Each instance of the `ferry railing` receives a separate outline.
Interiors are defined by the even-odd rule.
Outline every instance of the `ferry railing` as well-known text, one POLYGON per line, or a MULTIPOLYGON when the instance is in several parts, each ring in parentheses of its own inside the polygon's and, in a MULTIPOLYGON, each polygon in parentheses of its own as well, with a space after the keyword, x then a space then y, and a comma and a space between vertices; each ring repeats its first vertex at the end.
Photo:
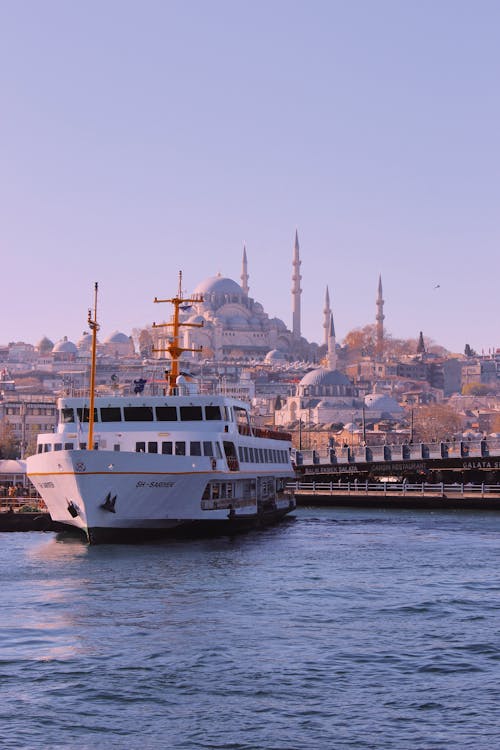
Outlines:
POLYGON ((474 496, 483 498, 494 496, 500 498, 500 484, 480 484, 422 483, 364 482, 355 480, 346 482, 302 482, 298 481, 287 483, 285 490, 289 493, 302 493, 308 495, 370 495, 393 496, 435 496, 444 498, 451 497, 465 497, 474 496))

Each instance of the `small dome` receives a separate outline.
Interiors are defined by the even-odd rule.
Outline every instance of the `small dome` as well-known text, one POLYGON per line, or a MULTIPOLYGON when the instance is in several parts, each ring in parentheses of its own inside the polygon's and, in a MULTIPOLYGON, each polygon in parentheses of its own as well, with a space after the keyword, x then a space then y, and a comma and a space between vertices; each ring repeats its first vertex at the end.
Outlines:
POLYGON ((188 318, 186 322, 189 323, 193 323, 198 324, 203 323, 205 326, 206 322, 202 315, 192 315, 192 316, 188 318))
POLYGON ((323 368, 318 368, 307 373, 301 380, 299 386, 350 386, 351 384, 350 380, 344 374, 337 370, 330 370, 323 368))
POLYGON ((53 353, 58 353, 77 354, 77 348, 75 344, 67 339, 65 336, 63 339, 57 342, 54 346, 52 350, 53 353))
POLYGON ((380 393, 372 393, 366 395, 364 399, 365 405, 368 409, 387 412, 402 412, 403 410, 396 400, 386 394, 380 393))
POLYGON ((129 337, 125 334, 118 331, 114 331, 114 332, 110 334, 104 342, 104 344, 129 343, 129 337))
POLYGON ((83 332, 81 337, 77 343, 77 348, 81 351, 87 351, 91 349, 92 343, 92 336, 87 332, 83 332))
POLYGON ((207 294, 226 295, 243 295, 243 291, 240 285, 231 279, 218 274, 217 276, 207 278, 199 284, 194 290, 194 294, 209 295, 207 294))
POLYGON ((50 353, 54 347, 54 343, 46 336, 40 340, 36 346, 36 349, 41 353, 50 353))
POLYGON ((281 362, 285 361, 285 357, 284 353, 277 349, 273 349, 266 354, 265 359, 266 362, 281 362))

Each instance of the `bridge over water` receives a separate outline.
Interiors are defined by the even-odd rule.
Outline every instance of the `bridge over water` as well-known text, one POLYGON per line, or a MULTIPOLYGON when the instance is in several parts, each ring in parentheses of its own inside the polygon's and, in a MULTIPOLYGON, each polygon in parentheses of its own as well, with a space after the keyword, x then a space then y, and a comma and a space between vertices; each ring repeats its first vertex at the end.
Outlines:
POLYGON ((500 483, 500 438, 495 437, 480 440, 420 443, 374 446, 347 446, 317 450, 294 451, 292 457, 299 480, 333 481, 355 479, 367 481, 389 478, 393 480, 430 483, 451 482, 495 485, 500 483))

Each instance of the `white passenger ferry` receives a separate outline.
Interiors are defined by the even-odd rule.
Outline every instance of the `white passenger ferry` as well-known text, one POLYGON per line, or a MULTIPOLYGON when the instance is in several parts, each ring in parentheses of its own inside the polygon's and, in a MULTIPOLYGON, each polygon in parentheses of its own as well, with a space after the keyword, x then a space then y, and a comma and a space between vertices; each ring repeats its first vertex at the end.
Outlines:
MULTIPOLYGON (((248 403, 221 395, 199 394, 195 385, 179 374, 178 357, 184 349, 179 346, 179 306, 185 302, 179 285, 178 296, 168 301, 174 304, 173 327, 172 339, 168 350, 172 355, 172 368, 163 396, 96 396, 93 375, 89 398, 61 398, 58 403, 59 420, 56 432, 38 435, 37 454, 27 458, 27 474, 46 504, 52 519, 82 531, 90 543, 138 539, 146 536, 170 534, 229 533, 275 522, 294 509, 296 502, 284 493, 285 484, 294 477, 290 458, 291 444, 289 434, 254 428, 251 423, 248 403)), ((95 368, 96 314, 93 320, 89 311, 89 324, 93 333, 93 373, 95 368)))

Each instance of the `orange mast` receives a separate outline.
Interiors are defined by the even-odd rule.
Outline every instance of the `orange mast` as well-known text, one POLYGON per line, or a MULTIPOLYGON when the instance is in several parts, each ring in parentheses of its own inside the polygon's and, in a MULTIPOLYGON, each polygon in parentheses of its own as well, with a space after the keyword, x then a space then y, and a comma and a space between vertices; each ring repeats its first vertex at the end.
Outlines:
POLYGON ((182 327, 202 327, 204 323, 181 323, 179 319, 179 311, 183 305, 204 301, 201 295, 194 298, 184 298, 182 291, 182 271, 179 271, 179 283, 177 296, 169 299, 162 299, 154 298, 154 303, 162 303, 167 302, 173 304, 174 308, 171 322, 158 324, 153 322, 152 328, 168 327, 172 327, 172 337, 166 348, 153 348, 153 352, 166 352, 170 355, 172 362, 170 373, 168 379, 169 392, 171 395, 174 391, 180 371, 179 366, 179 360, 182 353, 187 351, 194 352, 201 352, 203 348, 188 348, 180 346, 179 341, 179 329, 182 327))
POLYGON ((99 328, 97 321, 97 301, 98 283, 95 281, 94 294, 94 314, 92 319, 92 312, 89 308, 88 315, 88 325, 92 332, 91 366, 90 377, 90 393, 89 416, 89 422, 87 446, 87 450, 93 450, 94 444, 94 415, 95 393, 96 352, 97 344, 97 332, 99 328))

